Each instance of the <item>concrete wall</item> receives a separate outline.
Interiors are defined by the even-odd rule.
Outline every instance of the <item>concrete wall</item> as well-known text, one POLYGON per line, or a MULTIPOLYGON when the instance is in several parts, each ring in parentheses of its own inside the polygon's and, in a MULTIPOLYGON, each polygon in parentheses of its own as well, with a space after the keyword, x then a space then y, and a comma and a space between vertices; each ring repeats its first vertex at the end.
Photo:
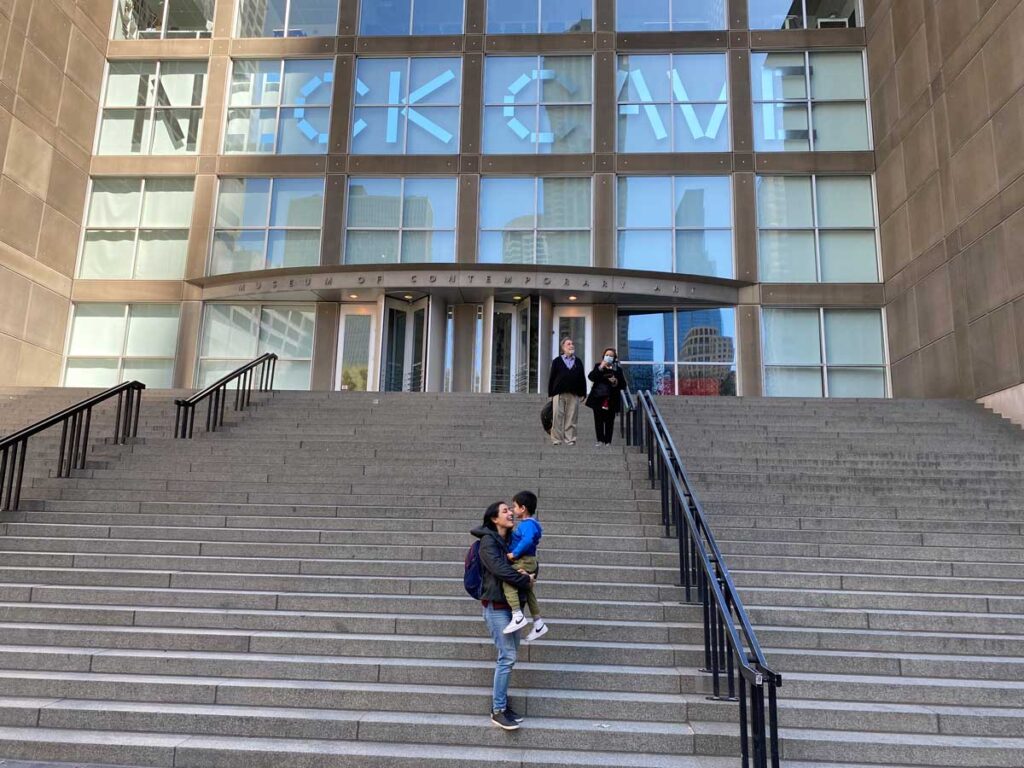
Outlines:
POLYGON ((877 182, 894 396, 959 397, 1007 403, 1024 401, 1013 397, 986 398, 1024 383, 1024 0, 868 0, 868 62, 878 171, 877 182))
POLYGON ((101 0, 0 0, 0 155, 3 159, 0 177, 0 385, 55 385, 59 383, 72 283, 85 198, 112 2, 101 0))

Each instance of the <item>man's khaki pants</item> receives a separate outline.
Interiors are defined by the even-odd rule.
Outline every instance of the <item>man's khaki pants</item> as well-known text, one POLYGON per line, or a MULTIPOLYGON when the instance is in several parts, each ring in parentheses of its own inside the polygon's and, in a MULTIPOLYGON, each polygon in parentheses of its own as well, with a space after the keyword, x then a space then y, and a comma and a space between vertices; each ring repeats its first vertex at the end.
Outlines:
POLYGON ((573 394, 564 393, 553 397, 553 420, 551 434, 553 444, 559 444, 563 442, 569 444, 574 444, 576 440, 576 428, 580 398, 573 394))

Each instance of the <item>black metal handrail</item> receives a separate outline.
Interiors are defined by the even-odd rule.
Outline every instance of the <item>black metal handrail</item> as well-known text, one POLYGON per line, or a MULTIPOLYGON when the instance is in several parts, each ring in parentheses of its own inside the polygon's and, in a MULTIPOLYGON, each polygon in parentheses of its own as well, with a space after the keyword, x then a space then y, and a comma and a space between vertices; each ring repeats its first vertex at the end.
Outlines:
POLYGON ((705 665, 702 671, 712 674, 713 699, 739 700, 742 767, 778 768, 780 757, 777 714, 777 690, 783 678, 768 666, 744 606, 709 525, 701 504, 653 396, 646 390, 637 396, 640 406, 631 414, 633 445, 646 450, 651 488, 660 487, 662 516, 666 536, 671 536, 673 528, 678 542, 680 581, 687 602, 699 602, 702 606, 705 665), (723 696, 721 679, 724 674, 727 694, 723 696))
POLYGON ((266 353, 238 368, 189 398, 176 400, 174 438, 193 438, 196 406, 204 400, 208 402, 206 418, 206 432, 214 432, 224 424, 224 414, 228 393, 228 387, 232 382, 236 382, 234 411, 244 410, 250 405, 253 392, 272 392, 278 356, 273 353, 266 353), (258 378, 255 372, 259 368, 258 378))
POLYGON ((137 435, 142 392, 146 386, 138 381, 125 382, 67 408, 0 440, 0 511, 16 510, 19 505, 29 438, 60 423, 62 427, 56 477, 69 477, 73 469, 85 469, 92 419, 92 408, 116 396, 118 400, 116 413, 114 439, 118 445, 137 435))

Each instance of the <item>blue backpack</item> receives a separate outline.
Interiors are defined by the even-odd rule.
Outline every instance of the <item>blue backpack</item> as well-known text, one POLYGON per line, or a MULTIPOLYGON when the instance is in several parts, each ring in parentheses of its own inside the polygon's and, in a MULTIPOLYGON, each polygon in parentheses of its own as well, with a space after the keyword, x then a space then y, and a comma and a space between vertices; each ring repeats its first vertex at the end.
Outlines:
POLYGON ((479 552, 481 542, 477 539, 467 551, 464 563, 464 586, 467 593, 476 600, 480 600, 483 592, 483 575, 479 552))

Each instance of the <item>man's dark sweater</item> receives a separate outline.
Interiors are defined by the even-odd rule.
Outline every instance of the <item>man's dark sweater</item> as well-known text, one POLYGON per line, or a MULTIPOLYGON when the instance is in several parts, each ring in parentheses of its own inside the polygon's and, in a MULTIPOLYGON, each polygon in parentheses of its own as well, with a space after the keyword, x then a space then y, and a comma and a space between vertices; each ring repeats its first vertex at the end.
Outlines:
POLYGON ((582 397, 586 396, 586 376, 584 372, 584 365, 582 359, 576 358, 572 369, 568 369, 560 354, 552 362, 549 375, 548 396, 552 397, 559 394, 568 393, 582 397))

